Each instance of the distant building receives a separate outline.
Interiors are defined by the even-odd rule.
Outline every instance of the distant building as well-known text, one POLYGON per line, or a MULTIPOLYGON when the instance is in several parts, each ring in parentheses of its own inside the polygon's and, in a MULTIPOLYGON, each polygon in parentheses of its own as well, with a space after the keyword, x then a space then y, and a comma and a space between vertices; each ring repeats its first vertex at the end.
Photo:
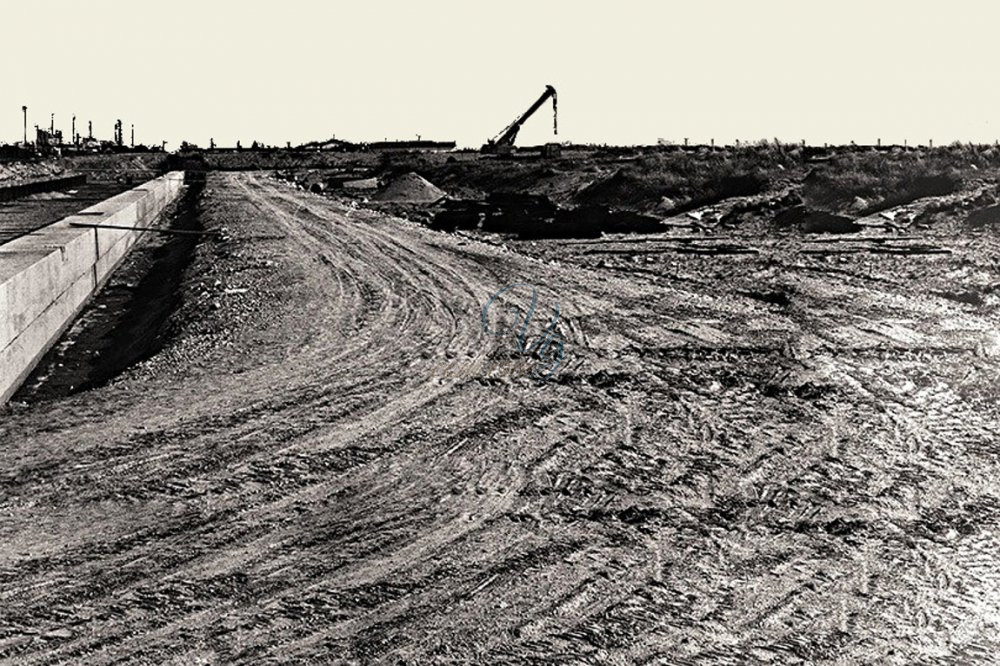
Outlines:
POLYGON ((423 140, 412 140, 410 141, 389 141, 375 142, 366 144, 368 149, 373 150, 434 150, 447 151, 455 149, 457 143, 453 141, 446 142, 423 140))

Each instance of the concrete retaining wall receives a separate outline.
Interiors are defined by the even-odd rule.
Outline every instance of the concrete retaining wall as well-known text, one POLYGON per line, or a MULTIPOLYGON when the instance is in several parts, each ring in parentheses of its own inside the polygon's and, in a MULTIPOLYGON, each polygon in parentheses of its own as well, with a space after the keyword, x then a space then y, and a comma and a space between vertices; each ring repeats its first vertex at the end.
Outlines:
POLYGON ((0 246, 0 404, 6 402, 30 373, 40 359, 72 322, 90 297, 101 288, 130 249, 141 236, 141 232, 127 230, 72 227, 71 222, 133 227, 148 225, 179 194, 183 184, 183 172, 172 172, 122 193, 53 224, 0 246))

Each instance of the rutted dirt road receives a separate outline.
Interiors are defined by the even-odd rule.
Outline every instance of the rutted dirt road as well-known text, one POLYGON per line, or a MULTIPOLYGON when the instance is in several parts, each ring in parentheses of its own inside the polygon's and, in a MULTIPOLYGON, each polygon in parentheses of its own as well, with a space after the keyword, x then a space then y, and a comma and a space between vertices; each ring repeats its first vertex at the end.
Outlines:
POLYGON ((441 233, 301 192, 258 174, 211 174, 201 202, 202 224, 222 235, 202 245, 187 283, 172 345, 110 385, 57 401, 16 408, 0 420, 0 654, 12 663, 280 663, 289 662, 670 663, 979 661, 1000 648, 1000 584, 997 411, 996 311, 942 295, 991 278, 996 245, 990 238, 953 243, 954 256, 846 258, 851 267, 767 245, 760 252, 649 261, 547 261, 544 244, 535 257, 465 237, 441 233), (484 302, 514 281, 537 284, 541 302, 560 304, 566 363, 548 383, 434 376, 441 363, 483 359, 496 344, 479 323, 484 302), (889 276, 904 261, 924 282, 889 276))

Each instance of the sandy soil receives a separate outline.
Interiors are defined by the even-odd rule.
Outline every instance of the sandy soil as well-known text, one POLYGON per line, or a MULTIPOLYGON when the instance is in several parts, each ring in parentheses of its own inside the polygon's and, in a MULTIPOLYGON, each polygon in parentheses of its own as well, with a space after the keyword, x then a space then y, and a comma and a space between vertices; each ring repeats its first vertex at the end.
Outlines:
POLYGON ((944 252, 888 255, 881 250, 906 239, 807 239, 734 231, 699 240, 657 237, 517 243, 436 231, 300 191, 261 174, 211 174, 201 202, 203 226, 223 232, 197 251, 170 346, 109 385, 54 402, 15 406, 0 419, 0 654, 12 663, 666 663, 970 663, 990 660, 1000 645, 1000 583, 997 414, 996 237, 941 228, 919 243, 944 252), (512 281, 536 284, 542 302, 560 304, 566 363, 550 381, 435 378, 441 362, 483 358, 496 343, 479 324, 483 305, 493 293, 512 281))

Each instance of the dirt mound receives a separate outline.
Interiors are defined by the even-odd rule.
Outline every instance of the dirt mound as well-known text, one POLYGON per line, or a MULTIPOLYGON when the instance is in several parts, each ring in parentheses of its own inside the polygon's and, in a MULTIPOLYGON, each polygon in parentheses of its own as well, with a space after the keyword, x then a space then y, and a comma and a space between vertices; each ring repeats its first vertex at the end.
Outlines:
POLYGON ((579 204, 602 205, 614 207, 630 207, 639 208, 658 204, 661 200, 664 193, 661 185, 633 174, 627 173, 623 170, 618 170, 612 176, 593 182, 578 193, 576 200, 579 204))
POLYGON ((700 174, 689 176, 674 173, 644 174, 619 170, 612 176, 596 181, 579 191, 575 197, 575 203, 582 205, 601 205, 616 210, 629 210, 645 212, 668 210, 674 212, 684 212, 716 203, 728 198, 750 196, 762 193, 769 183, 757 174, 732 175, 700 174))
POLYGON ((859 168, 832 168, 825 170, 814 170, 803 180, 802 195, 808 205, 861 215, 873 214, 885 209, 908 204, 920 198, 946 196, 959 191, 963 179, 951 173, 936 174, 894 173, 887 166, 884 172, 879 171, 873 172, 859 168))
POLYGON ((410 172, 394 179, 382 190, 372 197, 377 201, 406 203, 430 203, 440 200, 446 196, 445 192, 414 172, 410 172))

